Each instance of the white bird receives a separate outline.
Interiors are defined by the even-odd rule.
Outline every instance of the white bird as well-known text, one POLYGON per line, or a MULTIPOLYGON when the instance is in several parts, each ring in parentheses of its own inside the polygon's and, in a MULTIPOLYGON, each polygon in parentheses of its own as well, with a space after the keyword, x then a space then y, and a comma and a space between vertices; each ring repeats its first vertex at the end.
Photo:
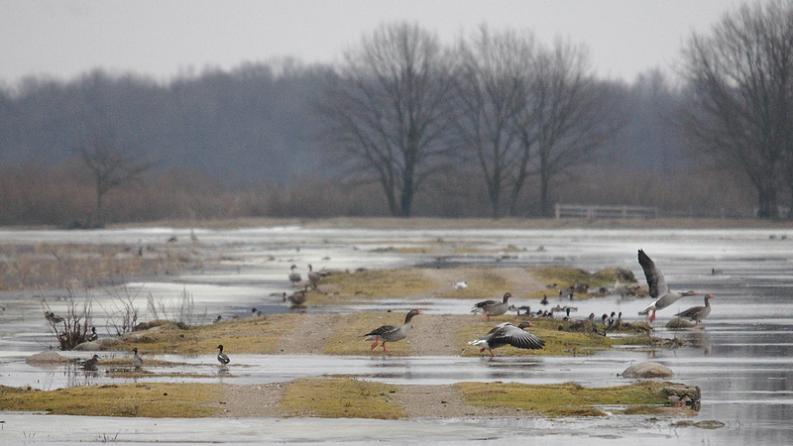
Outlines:
POLYGON ((638 260, 643 269, 649 288, 650 296, 656 299, 652 303, 639 312, 639 315, 648 315, 648 318, 651 323, 655 320, 656 311, 667 307, 684 297, 698 295, 693 291, 688 291, 680 293, 671 290, 667 284, 663 275, 643 250, 638 250, 638 260))
POLYGON ((467 289, 469 285, 468 285, 467 281, 459 281, 454 284, 454 288, 457 290, 462 290, 467 289))

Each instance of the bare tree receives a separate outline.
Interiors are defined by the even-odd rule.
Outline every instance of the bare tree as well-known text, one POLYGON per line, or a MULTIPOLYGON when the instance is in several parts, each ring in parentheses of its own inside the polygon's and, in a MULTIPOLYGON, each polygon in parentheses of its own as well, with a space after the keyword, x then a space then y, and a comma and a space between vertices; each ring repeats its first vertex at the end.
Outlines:
MULTIPOLYGON (((726 15, 713 27, 708 35, 692 35, 684 51, 685 73, 692 93, 685 114, 683 124, 693 146, 711 155, 723 166, 745 175, 756 188, 759 217, 774 218, 778 215, 777 190, 786 154, 793 154, 792 127, 793 93, 793 2, 779 0, 742 7, 726 15)), ((793 179, 790 185, 793 191, 793 179)))
POLYGON ((511 192, 509 209, 512 213, 528 172, 530 145, 520 145, 520 135, 513 124, 516 117, 527 104, 526 96, 530 82, 534 52, 534 37, 530 34, 520 34, 512 32, 492 33, 483 25, 475 34, 460 43, 457 53, 460 60, 460 66, 455 97, 459 105, 455 128, 463 146, 472 153, 479 167, 486 186, 493 219, 501 217, 505 192, 511 192))
POLYGON ((621 128, 622 122, 615 108, 615 91, 610 91, 606 83, 598 83, 591 72, 586 48, 557 39, 551 47, 542 49, 537 56, 536 71, 528 98, 529 103, 516 121, 524 148, 528 152, 531 146, 535 147, 534 161, 540 184, 540 205, 542 214, 546 216, 551 214, 550 188, 554 179, 578 165, 592 159, 597 149, 621 128))
POLYGON ((351 169, 366 179, 376 181, 382 186, 391 214, 406 217, 411 215, 415 194, 432 173, 443 167, 440 162, 450 151, 450 146, 443 140, 450 123, 450 106, 453 83, 451 59, 434 35, 414 24, 401 23, 381 26, 372 34, 364 38, 358 47, 346 53, 342 65, 325 90, 319 109, 327 125, 328 135, 336 146, 342 150, 351 169))
POLYGON ((143 173, 154 165, 150 162, 144 161, 140 157, 130 153, 126 153, 108 137, 94 136, 80 150, 80 157, 82 161, 89 170, 94 180, 96 197, 94 214, 90 226, 99 227, 104 226, 105 220, 103 205, 103 198, 111 190, 122 185, 138 180, 143 173))

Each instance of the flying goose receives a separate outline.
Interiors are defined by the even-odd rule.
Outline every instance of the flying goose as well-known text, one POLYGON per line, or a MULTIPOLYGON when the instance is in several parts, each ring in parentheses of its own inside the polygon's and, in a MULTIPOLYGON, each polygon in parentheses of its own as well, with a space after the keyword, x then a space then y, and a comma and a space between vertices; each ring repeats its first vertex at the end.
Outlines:
POLYGON ((132 364, 135 369, 140 369, 143 365, 143 359, 139 356, 137 347, 136 347, 132 349, 133 355, 132 360, 132 364))
POLYGON ((493 300, 488 300, 477 303, 472 310, 472 313, 476 313, 480 312, 484 313, 487 320, 491 316, 496 316, 501 315, 507 312, 509 308, 508 301, 512 294, 508 292, 503 295, 502 302, 500 302, 493 300))
POLYGON ((383 352, 387 352, 386 346, 386 342, 395 342, 406 338, 412 326, 411 320, 415 316, 421 314, 421 311, 417 309, 411 309, 406 315, 403 326, 397 327, 390 325, 384 325, 377 328, 364 335, 367 341, 374 341, 371 345, 370 351, 374 351, 380 341, 382 343, 383 352))
POLYGON ((302 278, 300 273, 296 271, 297 266, 293 264, 290 268, 290 273, 288 277, 293 286, 296 286, 301 282, 302 278))
POLYGON ((218 356, 217 354, 217 359, 220 364, 224 366, 230 363, 230 360, 228 356, 224 353, 223 352, 223 346, 222 344, 217 347, 219 351, 218 356))
POLYGON ((697 293, 693 291, 688 291, 680 293, 672 291, 667 284, 663 275, 650 258, 641 248, 638 252, 638 260, 643 269, 649 288, 649 292, 651 297, 655 298, 655 301, 639 312, 639 315, 647 315, 651 324, 655 319, 656 311, 663 309, 671 305, 678 300, 684 297, 696 295, 697 293))
POLYGON ((698 324, 704 319, 708 317, 711 311, 710 300, 711 299, 716 297, 710 294, 706 294, 704 297, 705 306, 695 306, 687 309, 675 315, 682 318, 690 319, 694 321, 698 324))
POLYGON ((494 356, 493 349, 506 345, 510 345, 514 347, 526 349, 540 349, 544 348, 544 341, 537 336, 521 328, 515 326, 509 322, 505 322, 498 325, 489 331, 487 335, 483 336, 478 339, 468 342, 468 344, 480 347, 480 353, 487 350, 492 358, 494 356))

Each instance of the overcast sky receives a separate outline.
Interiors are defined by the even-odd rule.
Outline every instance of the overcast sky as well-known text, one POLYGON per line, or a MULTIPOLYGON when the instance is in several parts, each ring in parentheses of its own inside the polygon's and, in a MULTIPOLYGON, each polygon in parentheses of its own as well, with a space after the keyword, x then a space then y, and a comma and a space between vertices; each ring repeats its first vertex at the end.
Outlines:
POLYGON ((531 28, 543 41, 562 35, 589 45, 594 65, 601 75, 632 80, 637 73, 656 66, 667 69, 675 64, 682 43, 692 30, 705 30, 727 10, 742 3, 738 0, 313 0, 256 1, 158 0, 0 0, 0 80, 10 83, 28 74, 71 77, 96 67, 147 74, 163 81, 180 73, 211 67, 231 68, 243 63, 291 55, 306 62, 336 60, 343 49, 355 43, 362 34, 385 22, 399 20, 415 21, 436 32, 447 42, 482 22, 495 27, 531 28))

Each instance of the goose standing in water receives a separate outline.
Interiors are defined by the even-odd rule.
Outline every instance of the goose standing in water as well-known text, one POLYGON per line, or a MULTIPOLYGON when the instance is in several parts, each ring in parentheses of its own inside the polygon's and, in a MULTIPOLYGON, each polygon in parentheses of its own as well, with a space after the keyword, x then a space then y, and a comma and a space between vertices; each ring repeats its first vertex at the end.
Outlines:
POLYGON ((98 362, 100 357, 96 354, 94 354, 93 357, 88 360, 87 360, 82 364, 83 368, 83 369, 91 371, 96 371, 98 362))
POLYGON ((470 342, 467 344, 480 347, 480 353, 487 350, 492 358, 494 356, 493 349, 506 345, 510 345, 517 348, 528 349, 540 349, 544 348, 544 341, 537 336, 521 328, 515 326, 508 322, 504 322, 491 329, 488 334, 470 342))
POLYGON ((663 275, 650 258, 643 250, 638 250, 638 260, 643 269, 649 288, 649 292, 651 297, 655 298, 655 301, 639 312, 639 315, 648 315, 648 319, 651 324, 656 319, 656 311, 667 307, 684 297, 696 295, 697 293, 693 291, 688 291, 680 293, 672 291, 667 284, 663 275))
POLYGON ((217 349, 219 350, 217 357, 218 362, 223 366, 224 366, 230 363, 230 359, 229 358, 223 351, 224 348, 222 344, 218 345, 217 349))
POLYGON ((301 282, 302 278, 300 273, 296 271, 297 266, 293 264, 290 268, 290 273, 288 277, 293 286, 296 286, 301 282))
POLYGON ((135 369, 141 369, 143 365, 143 359, 139 356, 137 347, 136 347, 132 349, 132 353, 133 351, 132 364, 135 369))
POLYGON ((374 341, 371 345, 370 351, 374 351, 380 342, 382 342, 382 350, 387 353, 386 342, 395 342, 406 338, 412 326, 411 320, 415 316, 421 314, 421 311, 417 309, 411 309, 406 315, 403 326, 397 327, 390 325, 384 325, 377 328, 364 335, 367 341, 374 341))
POLYGON ((507 312, 509 308, 508 300, 512 295, 508 292, 503 295, 502 302, 500 302, 493 300, 488 300, 477 303, 472 310, 472 313, 482 312, 488 321, 490 316, 496 316, 501 315, 507 312))
POLYGON ((710 300, 711 299, 716 297, 712 295, 708 294, 704 296, 704 306, 695 306, 687 309, 681 312, 676 314, 676 316, 683 318, 689 319, 694 321, 698 324, 704 319, 708 317, 711 311, 710 300))

